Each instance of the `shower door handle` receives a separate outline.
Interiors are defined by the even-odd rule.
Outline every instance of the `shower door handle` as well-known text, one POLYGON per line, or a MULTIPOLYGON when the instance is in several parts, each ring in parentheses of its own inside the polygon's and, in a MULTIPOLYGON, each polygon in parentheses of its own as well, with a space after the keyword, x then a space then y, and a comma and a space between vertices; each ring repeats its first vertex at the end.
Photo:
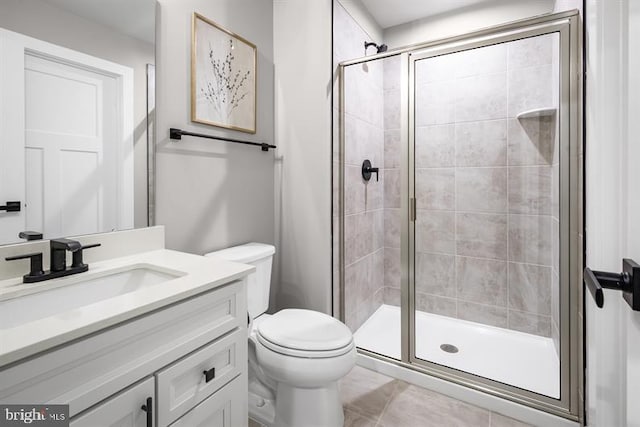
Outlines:
POLYGON ((584 268, 584 280, 588 289, 595 301, 598 307, 602 308, 604 304, 604 294, 603 289, 613 289, 622 291, 623 297, 634 311, 640 311, 640 266, 634 261, 630 259, 623 259, 623 269, 622 273, 618 273, 595 271, 588 268, 584 268))

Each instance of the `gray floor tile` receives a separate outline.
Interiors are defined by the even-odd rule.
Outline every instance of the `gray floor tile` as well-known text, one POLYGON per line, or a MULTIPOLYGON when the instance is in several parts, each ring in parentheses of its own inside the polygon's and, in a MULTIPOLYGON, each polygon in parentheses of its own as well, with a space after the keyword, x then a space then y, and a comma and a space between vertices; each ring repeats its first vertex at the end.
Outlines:
POLYGON ((345 418, 345 427, 530 427, 530 425, 446 396, 430 390, 424 389, 370 370, 357 366, 340 382, 341 398, 344 406, 345 418))
POLYGON ((345 419, 344 423, 344 427, 377 427, 377 419, 367 418, 366 416, 362 415, 350 410, 346 409, 344 412, 345 419))
POLYGON ((396 386, 397 380, 377 373, 361 367, 356 366, 347 376, 340 381, 340 386, 341 398, 345 409, 364 415, 370 418, 377 419, 381 414, 383 410, 393 393, 396 386))
POLYGON ((491 422, 490 426, 493 427, 531 427, 531 425, 512 419, 496 413, 491 413, 491 422))

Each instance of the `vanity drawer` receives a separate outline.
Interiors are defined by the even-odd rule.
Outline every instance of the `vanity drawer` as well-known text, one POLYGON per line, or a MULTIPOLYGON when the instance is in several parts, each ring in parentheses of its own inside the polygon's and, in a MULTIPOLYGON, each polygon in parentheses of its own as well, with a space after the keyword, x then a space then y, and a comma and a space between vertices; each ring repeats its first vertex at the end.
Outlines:
POLYGON ((173 424, 170 427, 247 427, 248 422, 247 393, 247 378, 244 374, 239 376, 220 390, 205 400, 173 424))
POLYGON ((156 373, 158 396, 158 401, 163 403, 159 406, 157 417, 159 427, 166 427, 241 373, 246 370, 247 356, 245 350, 247 339, 246 331, 242 328, 237 330, 215 341, 168 367, 156 373))

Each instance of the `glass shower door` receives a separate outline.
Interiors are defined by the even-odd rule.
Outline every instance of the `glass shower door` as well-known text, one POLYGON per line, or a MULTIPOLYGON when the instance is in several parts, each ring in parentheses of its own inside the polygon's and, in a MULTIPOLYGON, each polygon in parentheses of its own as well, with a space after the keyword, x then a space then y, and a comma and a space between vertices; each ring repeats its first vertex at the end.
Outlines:
POLYGON ((415 201, 415 218, 409 255, 413 266, 409 285, 414 358, 418 361, 430 362, 558 399, 560 395, 560 320, 559 316, 560 238, 560 141, 558 113, 560 95, 559 37, 557 32, 538 36, 443 54, 419 53, 410 55, 409 93, 410 103, 410 190, 415 201))

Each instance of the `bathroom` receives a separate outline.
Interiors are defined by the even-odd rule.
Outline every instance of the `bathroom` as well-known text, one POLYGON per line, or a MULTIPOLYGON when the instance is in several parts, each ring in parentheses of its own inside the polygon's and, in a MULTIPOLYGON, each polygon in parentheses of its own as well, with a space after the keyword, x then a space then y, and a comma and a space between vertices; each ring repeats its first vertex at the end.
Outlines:
POLYGON ((269 1, 241 0, 2 0, 0 7, 0 406, 5 416, 47 406, 71 426, 245 426, 634 426, 640 424, 640 413, 631 396, 639 386, 640 289, 640 271, 634 275, 640 255, 639 230, 632 210, 640 205, 635 164, 640 156, 638 115, 640 7, 630 0, 609 3, 593 0, 383 2, 378 0, 269 1), (221 35, 247 70, 246 107, 213 120, 202 107, 212 41, 221 35))

